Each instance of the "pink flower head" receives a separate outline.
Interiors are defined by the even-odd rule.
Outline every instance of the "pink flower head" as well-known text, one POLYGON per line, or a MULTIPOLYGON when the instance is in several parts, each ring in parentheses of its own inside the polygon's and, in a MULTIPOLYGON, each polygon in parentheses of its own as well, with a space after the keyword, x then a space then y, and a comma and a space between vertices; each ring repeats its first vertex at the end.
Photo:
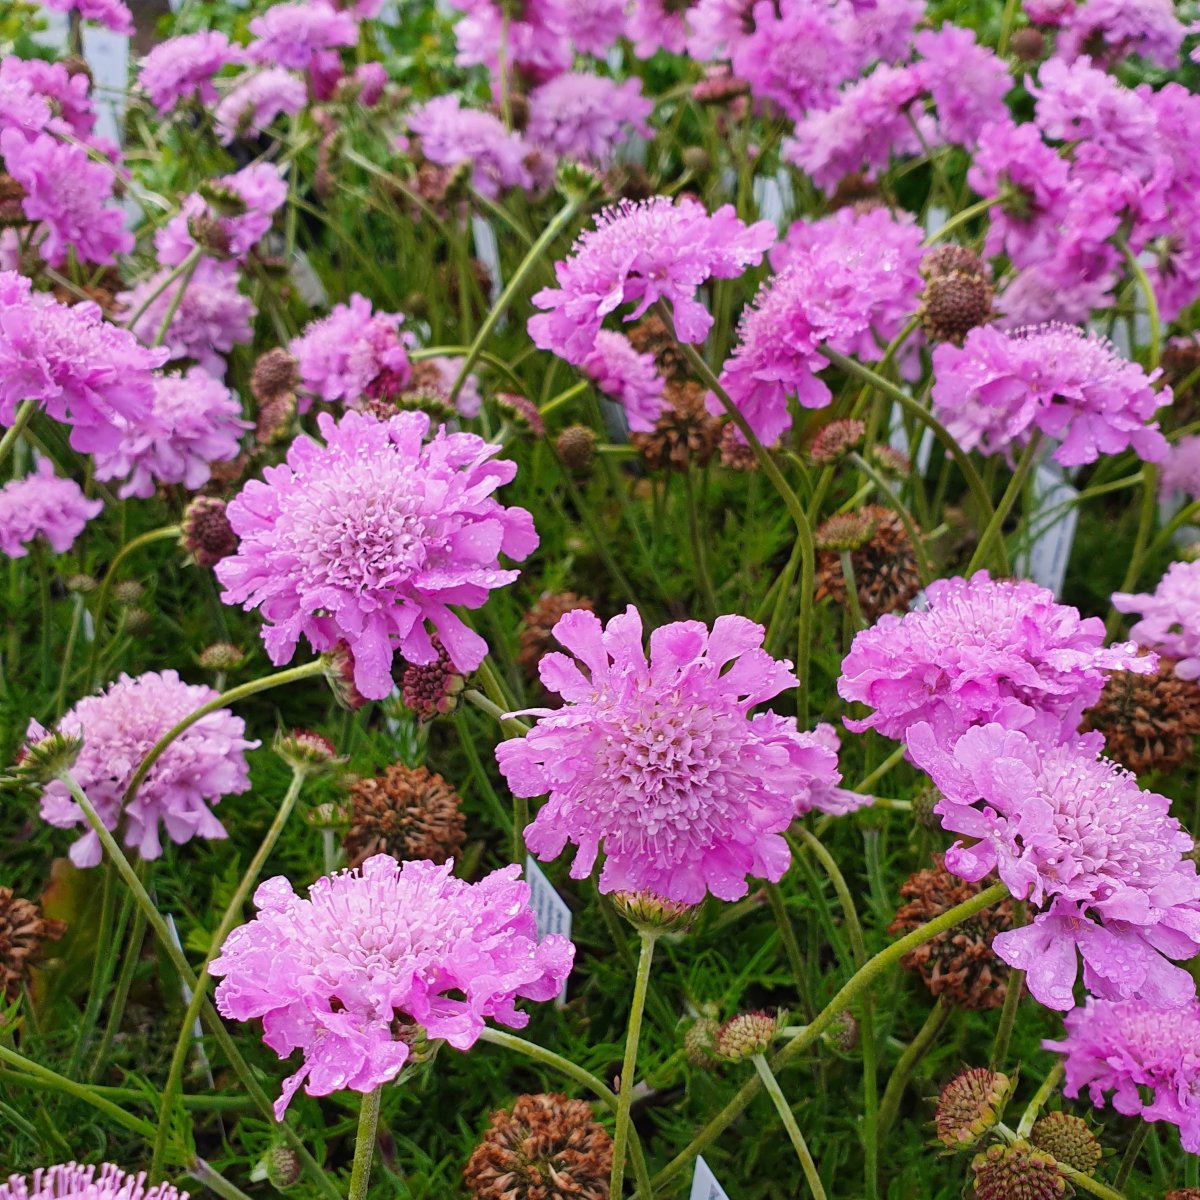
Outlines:
POLYGON ((633 78, 620 82, 585 72, 569 72, 558 76, 534 89, 529 96, 529 118, 525 133, 529 141, 543 147, 556 157, 565 157, 603 167, 612 164, 618 146, 633 132, 648 137, 651 131, 647 119, 653 110, 653 102, 641 94, 641 80, 633 78))
POLYGON ((588 610, 574 610, 560 619, 552 632, 570 654, 547 653, 539 665, 542 684, 565 700, 562 708, 529 710, 541 719, 526 736, 501 743, 495 753, 502 773, 516 796, 550 795, 525 833, 527 848, 544 861, 558 856, 569 841, 579 847, 570 872, 574 879, 588 876, 601 848, 606 856, 599 881, 600 891, 645 891, 685 904, 699 903, 708 892, 727 901, 746 895, 748 874, 778 881, 790 863, 782 833, 794 817, 798 800, 830 766, 791 720, 768 712, 751 717, 749 709, 795 683, 790 663, 773 660, 762 648, 763 628, 740 616, 719 616, 710 630, 699 622, 678 622, 653 630, 647 662, 640 615, 632 606, 605 626, 588 610))
POLYGON ((225 34, 217 31, 201 31, 167 39, 152 48, 142 61, 138 76, 138 84, 161 115, 169 114, 181 102, 195 99, 205 105, 212 105, 219 99, 212 80, 225 66, 239 60, 240 51, 231 45, 225 34))
POLYGON ((21 479, 13 479, 0 489, 0 552, 11 558, 24 557, 28 552, 28 547, 37 537, 43 537, 55 553, 60 554, 69 550, 87 523, 102 511, 102 501, 86 499, 78 484, 74 480, 56 477, 53 465, 48 459, 38 458, 34 472, 21 479))
POLYGON ((400 329, 405 319, 401 313, 373 312, 370 300, 355 292, 347 303, 335 305, 328 315, 310 324, 301 336, 291 342, 290 351, 297 360, 302 384, 306 391, 327 402, 340 402, 359 408, 366 397, 403 392, 411 380, 412 370, 406 349, 412 339, 400 329))
POLYGON ((191 492, 204 485, 211 477, 211 462, 232 460, 239 454, 241 431, 252 426, 241 418, 241 402, 223 383, 199 367, 190 367, 185 373, 157 375, 154 386, 153 421, 143 426, 124 425, 120 444, 115 450, 95 454, 96 478, 125 480, 118 494, 122 497, 151 498, 158 483, 179 484, 191 492))
POLYGON ((625 34, 634 45, 634 53, 641 59, 649 58, 661 50, 671 54, 682 54, 686 47, 688 33, 685 16, 686 6, 669 3, 665 0, 634 0, 626 19, 625 34))
POLYGON ((1090 998, 1085 1005, 1067 1015, 1065 1040, 1043 1042, 1044 1048, 1065 1054, 1066 1095, 1075 1099, 1086 1086, 1092 1105, 1104 1108, 1107 1093, 1112 1093, 1113 1108, 1125 1116, 1139 1115, 1145 1121, 1165 1121, 1179 1127, 1182 1146, 1189 1153, 1200 1154, 1200 1002, 1193 1000, 1183 1005, 1159 1006, 1140 998, 1118 1003, 1090 998), (1142 1088, 1152 1093, 1149 1102, 1142 1099, 1142 1088))
POLYGON ((61 266, 72 249, 79 261, 110 265, 118 254, 128 253, 134 246, 133 234, 126 228, 124 213, 112 203, 114 174, 110 167, 91 161, 84 147, 68 144, 47 133, 29 140, 14 128, 0 133, 0 151, 6 170, 23 188, 22 208, 29 221, 42 222, 46 234, 38 243, 39 253, 53 266, 61 266))
POLYGON ((1098 618, 1081 619, 1077 609, 1057 602, 1050 591, 1027 581, 993 581, 985 571, 971 577, 936 580, 927 587, 928 608, 901 616, 889 614, 856 635, 843 664, 837 690, 844 700, 870 705, 877 710, 864 720, 845 722, 856 733, 872 728, 887 737, 905 741, 913 724, 928 723, 944 745, 950 745, 973 725, 996 721, 1011 727, 1043 731, 1053 740, 1073 736, 1084 710, 1099 700, 1108 670, 1127 670, 1150 674, 1154 668, 1151 660, 1138 657, 1132 642, 1104 648, 1104 623, 1098 618))
POLYGON ((624 304, 636 304, 626 320, 636 319, 660 299, 671 304, 677 335, 685 342, 703 342, 714 319, 696 296, 697 289, 710 278, 734 278, 759 260, 775 239, 775 228, 765 220, 746 227, 736 216, 732 205, 726 205, 710 216, 699 203, 686 198, 676 204, 662 195, 635 204, 627 201, 601 211, 593 228, 578 237, 571 257, 555 264, 558 287, 543 289, 533 296, 534 305, 548 311, 530 318, 528 330, 536 345, 578 365, 592 352, 603 319, 624 304))
POLYGON ((970 30, 948 23, 937 31, 927 30, 917 34, 913 42, 920 59, 914 68, 924 91, 930 95, 936 110, 939 134, 943 140, 974 148, 982 129, 990 123, 1008 118, 1003 99, 1013 85, 1007 64, 988 48, 978 44, 970 30))
POLYGON ((931 392, 942 421, 967 450, 978 447, 991 454, 1025 440, 1033 427, 1060 441, 1052 457, 1067 467, 1094 462, 1103 454, 1115 454, 1131 448, 1146 461, 1160 461, 1168 446, 1153 417, 1160 404, 1171 402, 1169 388, 1157 394, 1151 385, 1161 372, 1157 370, 1148 376, 1138 364, 1120 358, 1110 341, 1074 326, 1052 324, 1007 333, 986 325, 971 330, 961 348, 945 342, 934 349, 935 384, 931 392))
POLYGON ((151 417, 153 401, 152 370, 164 362, 166 351, 143 348, 130 333, 103 320, 97 306, 87 303, 69 307, 31 292, 29 280, 13 272, 0 271, 0 425, 12 426, 18 406, 27 399, 37 401, 53 419, 71 426, 70 444, 84 454, 110 448, 119 442, 118 419, 143 422, 151 417))
MULTIPOLYGON (((466 15, 455 24, 455 37, 458 50, 456 61, 460 66, 486 65, 491 73, 494 92, 498 93, 501 72, 500 49, 505 49, 503 70, 508 73, 519 70, 524 78, 539 83, 571 68, 573 57, 569 28, 577 26, 562 0, 527 0, 522 4, 519 18, 506 17, 499 6, 487 0, 453 0, 453 5, 466 15)), ((603 0, 590 15, 591 19, 608 13, 610 43, 618 35, 621 18, 620 8, 614 9, 613 0, 603 0)), ((578 26, 594 36, 594 29, 578 26)))
POLYGON ((284 68, 305 71, 318 64, 320 56, 325 52, 353 45, 358 41, 358 23, 351 13, 336 8, 326 0, 301 0, 295 3, 276 3, 249 22, 249 29, 255 38, 249 48, 249 55, 258 62, 284 68))
POLYGON ((1044 909, 1031 924, 996 936, 992 948, 1009 966, 1026 971, 1031 993, 1045 1006, 1065 1011, 1073 1006, 1079 954, 1084 959, 1084 985, 1094 994, 1117 1000, 1138 996, 1156 1003, 1179 1003, 1196 995, 1190 975, 1166 960, 1191 958, 1200 948, 1200 884, 1194 863, 1182 857, 1192 848, 1192 839, 1170 815, 1166 797, 1140 790, 1134 777, 1111 761, 1097 756, 1101 735, 1049 745, 996 723, 972 727, 948 750, 927 723, 911 726, 907 738, 911 758, 930 774, 943 796, 935 809, 946 829, 967 836, 946 852, 946 868, 966 879, 978 881, 994 870, 1014 895, 1044 909))
MULTIPOLYGON (((251 323, 256 311, 253 302, 239 291, 237 264, 202 258, 193 271, 170 321, 164 343, 169 359, 191 358, 212 375, 224 375, 225 357, 236 345, 250 342, 253 335, 251 323)), ((168 286, 154 298, 133 326, 134 333, 145 344, 153 343, 180 288, 181 281, 168 286)), ((151 295, 161 287, 171 269, 164 268, 128 291, 119 293, 117 299, 131 312, 136 312, 151 295)))
POLYGON ((196 245, 194 231, 198 225, 207 226, 205 248, 213 253, 213 242, 222 242, 218 257, 241 260, 270 230, 274 214, 287 198, 287 185, 278 167, 261 161, 207 184, 205 194, 193 193, 183 200, 180 211, 155 234, 155 243, 159 264, 173 267, 183 262, 196 245))
POLYGON ((1097 46, 1103 47, 1103 59, 1108 66, 1130 55, 1137 55, 1167 70, 1178 69, 1182 43, 1189 30, 1177 17, 1172 0, 1087 0, 1072 12, 1056 44, 1056 53, 1069 61, 1082 54, 1095 52, 1097 46))
POLYGON ((304 81, 288 70, 275 66, 257 72, 238 82, 217 105, 212 114, 221 143, 227 145, 238 137, 263 134, 279 116, 298 112, 307 103, 307 89, 304 81))
POLYGON ((796 787, 796 815, 801 816, 813 810, 836 816, 844 815, 872 803, 874 797, 840 787, 842 777, 837 765, 840 746, 840 739, 834 727, 827 723, 819 723, 812 732, 796 734, 796 741, 802 748, 791 755, 792 765, 801 769, 803 777, 796 787))
POLYGON ((188 1194, 166 1183, 146 1188, 144 1174, 133 1175, 110 1163, 93 1166, 84 1166, 72 1162, 38 1169, 29 1178, 11 1174, 0 1186, 0 1200, 75 1200, 84 1196, 91 1200, 188 1200, 188 1194))
POLYGON ((132 36, 135 31, 131 11, 121 0, 45 0, 47 8, 66 13, 78 12, 82 20, 93 21, 104 26, 115 33, 132 36))
POLYGON ((562 935, 550 934, 539 942, 528 887, 513 864, 471 883, 453 877, 451 862, 438 866, 424 859, 402 863, 379 853, 357 868, 318 879, 301 898, 282 875, 262 882, 255 893, 256 917, 230 934, 209 970, 222 979, 214 1000, 223 1017, 243 1021, 262 1019, 265 1043, 282 1058, 301 1049, 304 1065, 285 1081, 274 1111, 279 1121, 302 1082, 308 1095, 323 1096, 346 1088, 366 1093, 397 1076, 410 1056, 410 1046, 395 1028, 416 1025, 427 1037, 466 1051, 477 1041, 489 1016, 513 1028, 523 1028, 529 1017, 514 1006, 517 998, 545 1001, 557 996, 571 968, 575 947, 562 935))
POLYGON ((250 481, 228 508, 228 516, 241 541, 237 553, 216 565, 225 602, 261 608, 267 623, 263 638, 272 661, 279 665, 291 659, 301 634, 320 652, 331 651, 340 639, 348 643, 355 659, 354 682, 366 699, 382 699, 392 690, 391 661, 397 650, 409 663, 428 664, 438 657, 426 623, 432 624, 455 667, 465 674, 480 666, 487 644, 454 614, 450 606, 481 607, 491 590, 512 582, 520 572, 500 568, 499 553, 521 561, 539 544, 529 512, 502 506, 491 493, 516 475, 516 463, 492 460, 500 448, 472 434, 438 431, 428 444, 429 416, 409 410, 385 422, 349 411, 338 422, 326 413, 317 417, 324 445, 304 436, 291 443, 285 464, 264 469, 264 482, 250 481))
MULTIPOLYGON (((625 18, 625 5, 622 0, 554 0, 547 6, 552 24, 562 31, 565 40, 579 54, 591 55, 603 60, 622 35, 625 18)), ((526 11, 536 7, 527 4, 526 11)))
POLYGON ((1200 499, 1200 435, 1190 435, 1182 438, 1172 446, 1166 460, 1161 464, 1159 482, 1160 497, 1167 498, 1177 491, 1192 499, 1200 499))
POLYGON ((89 93, 89 80, 85 73, 70 74, 62 63, 52 63, 37 59, 25 59, 9 56, 0 60, 0 131, 10 125, 30 134, 46 129, 55 132, 70 134, 81 140, 90 140, 96 119, 89 93), (49 105, 43 118, 31 120, 28 112, 24 119, 15 119, 12 113, 6 114, 3 96, 10 87, 14 97, 24 91, 49 105))
POLYGON ((1076 0, 1025 0, 1022 6, 1028 20, 1033 24, 1051 27, 1059 27, 1067 23, 1071 14, 1076 7, 1076 0))
POLYGON ((472 185, 483 195, 493 199, 509 188, 531 189, 534 181, 526 162, 531 148, 519 134, 509 131, 499 119, 491 113, 462 107, 459 96, 449 94, 436 97, 417 107, 409 116, 409 128, 420 140, 420 152, 429 161, 442 166, 454 166, 470 162, 472 169, 472 185))
MULTIPOLYGON (((83 746, 72 772, 109 831, 123 824, 125 845, 136 850, 144 860, 161 856, 160 823, 171 841, 182 844, 194 837, 223 838, 228 835, 211 810, 223 796, 245 792, 251 787, 245 751, 260 744, 245 739, 245 722, 227 709, 219 709, 200 719, 172 743, 155 762, 129 805, 123 798, 135 770, 159 739, 183 718, 219 695, 211 687, 185 684, 174 670, 146 673, 135 678, 123 674, 104 693, 82 699, 59 721, 58 731, 83 738, 83 746)), ((101 842, 64 784, 56 780, 44 787, 39 815, 57 828, 83 827, 88 831, 70 847, 69 855, 77 867, 91 867, 101 862, 101 842)), ((33 741, 45 733, 32 721, 27 736, 33 741)))
POLYGON ((647 432, 653 430, 655 421, 668 407, 663 395, 663 381, 657 372, 653 353, 638 353, 624 334, 603 330, 596 335, 595 348, 581 365, 581 369, 595 384, 600 391, 623 404, 630 431, 647 432))
POLYGON ((11 65, 23 61, 10 56, 0 60, 0 132, 12 129, 31 137, 45 128, 51 123, 51 109, 47 100, 24 74, 11 65))
MULTIPOLYGON (((1014 275, 997 299, 997 306, 1002 314, 995 323, 998 329, 1014 331, 1023 327, 1051 323, 1082 324, 1088 321, 1093 311, 1106 306, 1111 299, 1108 280, 1063 282, 1053 271, 1051 266, 1035 265, 1024 268, 1014 275)), ((989 423, 985 415, 985 426, 989 423)))
POLYGON ((1173 562, 1152 593, 1115 593, 1112 597, 1113 606, 1120 612, 1140 614, 1141 618, 1132 628, 1131 635, 1140 644, 1160 652, 1165 656, 1178 660, 1174 671, 1180 678, 1200 680, 1200 562, 1173 562))

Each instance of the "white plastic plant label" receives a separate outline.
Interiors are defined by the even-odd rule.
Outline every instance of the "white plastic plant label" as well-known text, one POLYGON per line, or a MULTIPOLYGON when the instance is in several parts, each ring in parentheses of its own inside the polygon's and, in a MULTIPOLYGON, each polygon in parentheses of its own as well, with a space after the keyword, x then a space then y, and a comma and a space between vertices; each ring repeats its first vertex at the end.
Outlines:
POLYGON ((698 1156, 696 1160, 691 1191, 689 1200, 729 1200, 727 1194, 714 1175, 703 1158, 698 1156))
POLYGON ((93 75, 93 97, 97 116, 96 135, 119 145, 123 142, 124 120, 130 83, 129 72, 130 41, 128 37, 103 28, 95 27, 85 23, 82 34, 84 56, 93 75))
MULTIPOLYGON (((569 939, 571 935, 572 916, 570 909, 558 894, 532 856, 527 855, 525 862, 525 877, 531 889, 530 905, 535 917, 539 939, 552 934, 560 934, 569 939)), ((555 1002, 560 1008, 565 1004, 566 992, 566 980, 555 1002)))
MULTIPOLYGON (((198 1016, 193 1024, 192 1038, 195 1044, 197 1056, 209 1086, 215 1086, 210 1065, 203 1042, 203 1030, 200 1018, 198 1016)), ((165 920, 171 940, 178 951, 182 954, 183 949, 175 921, 172 914, 166 913, 165 920)), ((182 998, 185 1006, 191 1003, 193 993, 190 987, 181 980, 180 985, 182 998)))
POLYGON ((479 215, 473 215, 472 220, 472 229, 475 252, 476 256, 483 265, 491 283, 491 295, 490 299, 494 302, 502 290, 503 284, 496 233, 491 223, 479 215))
POLYGON ((919 474, 924 476, 929 468, 935 437, 933 431, 927 427, 923 427, 918 438, 915 454, 910 448, 908 434, 903 418, 903 411, 897 406, 892 407, 889 425, 889 445, 895 450, 909 457, 913 462, 919 474))
POLYGON ((1056 597, 1061 596, 1078 521, 1078 491, 1066 478, 1058 465, 1043 463, 1038 466, 1030 488, 1027 524, 1028 540, 1017 557, 1020 572, 1053 592, 1056 597))

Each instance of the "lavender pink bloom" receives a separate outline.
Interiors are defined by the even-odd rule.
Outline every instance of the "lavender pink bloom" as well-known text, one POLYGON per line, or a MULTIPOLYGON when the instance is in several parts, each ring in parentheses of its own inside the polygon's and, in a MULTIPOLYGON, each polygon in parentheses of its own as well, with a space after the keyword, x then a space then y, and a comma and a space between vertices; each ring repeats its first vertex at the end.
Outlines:
POLYGON ((152 421, 142 425, 123 425, 120 444, 113 450, 95 454, 96 478, 124 480, 118 496, 150 498, 158 484, 182 485, 188 492, 198 489, 211 479, 211 462, 234 460, 240 451, 240 434, 252 424, 241 419, 241 401, 218 379, 196 366, 181 374, 165 374, 155 377, 152 421))
POLYGON ((13 1174, 0 1183, 0 1200, 68 1200, 73 1197, 87 1197, 91 1200, 188 1200, 188 1193, 179 1191, 172 1185, 164 1183, 146 1187, 144 1173, 133 1175, 110 1163, 93 1166, 85 1166, 71 1162, 36 1169, 30 1178, 13 1174))
POLYGON ((543 289, 533 296, 534 306, 547 311, 530 318, 528 328, 534 343, 574 364, 580 364, 591 354, 604 317, 629 303, 635 306, 625 319, 635 320, 660 299, 671 307, 677 335, 685 342, 703 342, 714 319, 695 294, 709 278, 733 278, 758 261, 776 238, 773 226, 764 220, 747 227, 736 216, 732 205, 726 205, 710 216, 699 203, 687 199, 674 203, 662 195, 637 203, 623 202, 600 212, 593 228, 580 235, 569 259, 554 264, 559 287, 543 289))
POLYGON ((111 448, 120 440, 119 421, 150 421, 153 405, 152 371, 166 359, 166 351, 143 348, 130 333, 104 321, 97 306, 87 303, 68 308, 43 295, 32 294, 29 280, 11 271, 0 271, 0 425, 12 426, 18 408, 25 399, 38 403, 51 417, 71 427, 70 444, 84 454, 111 448))
POLYGON ((917 34, 913 42, 919 57, 914 69, 923 89, 934 103, 940 139, 974 148, 985 125, 1008 118, 1004 98, 1013 84, 1007 64, 990 49, 977 43, 972 31, 947 23, 938 31, 926 30, 917 34))
POLYGON ((501 505, 491 493, 516 475, 516 463, 493 460, 499 448, 472 434, 439 431, 426 443, 430 421, 423 412, 403 412, 386 422, 349 411, 338 422, 326 413, 317 418, 324 445, 304 436, 291 443, 285 464, 264 469, 264 481, 250 481, 228 507, 228 516, 241 541, 237 552, 216 566, 225 602, 263 610, 266 651, 277 666, 290 660, 302 635, 321 653, 345 640, 354 656, 354 681, 364 698, 381 700, 392 690, 392 656, 398 652, 410 663, 428 664, 438 657, 427 626, 433 626, 455 667, 465 674, 477 668, 488 650, 484 641, 457 617, 450 606, 480 608, 491 590, 511 583, 520 572, 501 568, 498 555, 523 560, 539 543, 528 511, 501 505))
POLYGON ((224 67, 240 60, 240 50, 231 44, 225 34, 217 31, 202 31, 167 39, 153 47, 142 60, 137 83, 158 111, 164 116, 173 111, 178 104, 195 99, 204 106, 216 103, 218 96, 213 80, 224 67))
POLYGON ((543 1002, 557 996, 571 968, 575 947, 556 933, 538 941, 529 888, 515 865, 493 872, 474 884, 453 877, 451 862, 439 866, 424 860, 401 863, 382 853, 366 860, 360 868, 320 878, 300 898, 284 876, 265 880, 255 892, 256 917, 230 934, 210 969, 221 980, 214 1000, 222 1016, 238 1021, 262 1020, 264 1041, 283 1059, 299 1049, 304 1056, 300 1069, 286 1080, 274 1111, 279 1121, 301 1083, 309 1095, 322 1096, 346 1089, 366 1093, 396 1078, 411 1054, 404 1029, 465 1051, 475 1044, 490 1017, 512 1028, 522 1028, 530 1018, 514 1006, 518 997, 543 1002))
POLYGON ((1165 1121, 1178 1127, 1184 1151, 1200 1155, 1200 1023, 1200 1001, 1166 1007, 1139 999, 1121 1003, 1091 999, 1065 1017, 1066 1037, 1061 1041, 1045 1041, 1043 1047, 1065 1055, 1065 1094, 1074 1099, 1086 1088, 1092 1104, 1104 1108, 1108 1094, 1117 1112, 1152 1122, 1165 1121), (1149 1092, 1149 1100, 1143 1099, 1143 1089, 1149 1092))
POLYGON ((306 71, 313 67, 324 52, 354 45, 358 39, 358 23, 351 13, 336 8, 326 0, 302 0, 296 3, 276 3, 249 22, 249 29, 255 39, 249 47, 249 55, 258 62, 288 69, 306 71))
POLYGON ((1056 54, 1069 61, 1085 53, 1095 53, 1098 46, 1103 48, 1102 57, 1107 65, 1113 65, 1129 55, 1137 55, 1166 70, 1179 68, 1181 44, 1190 30, 1177 18, 1172 0, 1087 0, 1072 11, 1056 42, 1056 54))
POLYGON ((1191 499, 1200 499, 1200 435, 1190 435, 1182 438, 1171 447, 1168 456, 1160 466, 1159 485, 1160 496, 1167 499, 1175 493, 1180 493, 1191 499))
POLYGON ((69 550, 88 522, 102 511, 103 505, 100 500, 88 500, 74 480, 57 477, 52 462, 39 457, 33 472, 23 478, 11 480, 0 489, 0 552, 11 558, 25 557, 30 545, 39 537, 44 539, 55 553, 60 554, 69 550))
POLYGON ((611 165, 618 147, 633 132, 647 137, 651 133, 647 120, 653 110, 653 102, 642 95, 640 79, 632 78, 619 82, 587 72, 569 72, 558 76, 532 90, 528 97, 529 117, 525 132, 526 138, 555 156, 568 158, 602 167, 611 165))
POLYGON ((663 382, 657 371, 653 353, 638 353, 624 334, 602 330, 597 335, 593 351, 579 367, 594 382, 598 390, 621 403, 625 411, 629 429, 634 432, 650 432, 654 427, 655 421, 668 407, 663 395, 663 382))
POLYGON ((847 727, 858 733, 870 728, 887 737, 903 741, 916 723, 928 724, 944 746, 952 743, 974 725, 992 722, 1044 733, 1053 740, 1074 735, 1084 710, 1099 700, 1109 670, 1153 671, 1153 661, 1138 657, 1132 642, 1104 648, 1104 623, 1097 617, 1082 619, 1077 609, 1057 602, 1049 590, 1027 581, 993 581, 985 571, 971 577, 936 580, 926 588, 928 608, 901 616, 889 614, 856 635, 843 664, 837 690, 844 700, 866 704, 877 710, 862 720, 846 720, 847 727))
MULTIPOLYGON (((148 861, 162 854, 160 826, 170 840, 181 845, 195 837, 218 839, 228 835, 211 809, 223 796, 245 792, 251 787, 245 752, 260 743, 245 739, 245 722, 227 709, 219 709, 198 720, 159 756, 128 805, 123 798, 134 772, 156 742, 183 718, 219 695, 211 687, 185 684, 174 670, 131 676, 123 674, 103 693, 80 700, 58 723, 57 731, 84 739, 72 773, 109 831, 123 827, 123 843, 148 861)), ((102 859, 101 842, 64 784, 55 779, 43 790, 40 814, 51 826, 67 829, 81 827, 87 831, 69 849, 70 860, 78 867, 96 866, 102 859)), ((32 742, 45 735, 42 728, 32 721, 27 735, 32 742)))
POLYGON ((1132 628, 1131 635, 1137 642, 1177 661, 1174 672, 1182 679, 1200 680, 1200 562, 1173 562, 1152 593, 1115 593, 1112 597, 1113 606, 1120 612, 1139 614, 1141 618, 1132 628))
POLYGON ((121 0, 45 0, 47 8, 66 13, 78 12, 82 20, 93 21, 104 26, 115 33, 132 36, 135 31, 131 11, 121 0))
POLYGON ((37 59, 23 59, 8 55, 0 61, 0 97, 11 88, 11 96, 24 92, 42 100, 48 105, 45 117, 39 120, 15 120, 4 114, 4 101, 0 98, 0 130, 12 125, 30 134, 43 130, 71 135, 85 141, 91 138, 97 117, 92 107, 88 76, 80 71, 72 75, 62 63, 52 63, 37 59))
POLYGON ((684 7, 670 4, 665 0, 634 0, 625 21, 625 34, 634 45, 634 53, 640 58, 649 58, 661 50, 673 54, 682 54, 686 47, 688 33, 684 7))
POLYGON ((797 803, 831 777, 827 749, 797 731, 795 720, 767 712, 751 716, 750 709, 796 683, 790 663, 773 660, 762 648, 763 628, 740 616, 720 616, 710 630, 699 622, 678 622, 653 630, 647 660, 640 614, 632 606, 605 625, 590 611, 576 610, 561 618, 552 632, 570 654, 551 652, 538 666, 544 688, 563 697, 562 708, 529 710, 540 720, 524 737, 502 742, 495 751, 501 772, 516 796, 550 796, 524 834, 529 851, 545 861, 557 857, 569 842, 579 846, 570 871, 573 878, 587 878, 601 849, 606 857, 599 879, 600 891, 647 891, 669 900, 693 905, 709 894, 731 901, 747 894, 747 875, 779 880, 790 862, 783 832, 796 814, 797 803))
POLYGON ((297 113, 307 102, 308 94, 304 81, 293 73, 276 65, 257 72, 241 80, 226 94, 213 111, 213 117, 221 143, 227 145, 237 137, 263 134, 279 116, 297 113))

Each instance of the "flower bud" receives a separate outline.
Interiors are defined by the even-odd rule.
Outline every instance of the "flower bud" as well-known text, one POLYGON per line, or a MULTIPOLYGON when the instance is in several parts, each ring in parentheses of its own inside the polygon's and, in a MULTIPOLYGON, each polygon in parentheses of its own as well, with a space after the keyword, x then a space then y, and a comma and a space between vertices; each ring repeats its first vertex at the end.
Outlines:
POLYGON ((993 1145, 972 1160, 971 1168, 975 1176, 975 1200, 1057 1200, 1066 1194, 1067 1182, 1051 1156, 1021 1140, 1008 1145, 993 1145))
POLYGON ((237 550, 238 540, 227 515, 225 501, 216 497, 197 496, 188 505, 184 512, 181 523, 183 545, 193 556, 197 564, 203 567, 211 567, 237 550))
POLYGON ((943 1144, 956 1149, 971 1146, 1000 1120, 1011 1088, 1010 1080, 1006 1075, 983 1068, 968 1068, 949 1080, 940 1094, 934 1121, 938 1138, 943 1144))
POLYGON ((1072 1114, 1059 1111, 1049 1113, 1039 1119, 1031 1131, 1030 1140, 1035 1147, 1051 1155, 1059 1162, 1065 1164, 1086 1175, 1093 1175, 1103 1156, 1103 1150, 1099 1141, 1085 1120, 1072 1114))
POLYGON ((585 475, 590 471, 595 459, 597 438, 595 431, 583 424, 574 424, 563 430, 558 436, 555 442, 555 449, 563 464, 575 475, 585 475))
POLYGON ((767 1051, 787 1021, 787 1013, 783 1009, 775 1012, 757 1011, 737 1015, 720 1026, 715 1037, 714 1052, 719 1059, 730 1062, 740 1062, 767 1051))
POLYGON ((337 769, 345 760, 339 757, 333 743, 319 733, 302 729, 294 729, 286 732, 281 731, 276 734, 273 746, 274 751, 294 770, 303 770, 310 774, 320 774, 337 769))
POLYGON ((615 892, 611 897, 616 911, 638 930, 652 933, 681 932, 690 927, 698 911, 698 906, 665 899, 650 892, 615 892))

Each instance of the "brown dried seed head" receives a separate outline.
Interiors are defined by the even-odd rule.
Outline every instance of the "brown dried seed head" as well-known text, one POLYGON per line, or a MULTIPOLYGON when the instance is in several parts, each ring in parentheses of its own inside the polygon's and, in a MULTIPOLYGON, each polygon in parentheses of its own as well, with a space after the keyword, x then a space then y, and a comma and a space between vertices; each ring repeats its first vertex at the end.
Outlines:
MULTIPOLYGON (((921 582, 915 550, 901 519, 895 510, 872 504, 845 516, 854 518, 870 528, 870 533, 855 547, 844 539, 835 546, 831 541, 818 553, 816 598, 828 596, 841 606, 849 601, 840 558, 841 548, 850 551, 859 604, 865 619, 872 623, 885 613, 903 611, 920 590, 921 582)), ((817 532, 824 530, 826 539, 831 538, 827 522, 817 532)))
POLYGON ((349 794, 353 807, 352 824, 344 840, 349 866, 354 867, 373 854, 387 853, 398 859, 428 859, 439 864, 460 854, 465 838, 465 818, 460 808, 460 797, 442 776, 431 772, 425 766, 410 767, 394 762, 379 776, 358 780, 351 785, 349 794))
POLYGON ((650 353, 654 355, 657 370, 664 380, 684 383, 690 376, 687 360, 674 338, 661 318, 654 314, 649 314, 632 326, 628 332, 630 342, 639 353, 650 353))
POLYGON ((920 273, 926 280, 956 274, 971 275, 985 280, 988 274, 987 267, 980 255, 967 247, 952 243, 943 243, 932 249, 924 255, 920 264, 920 273))
POLYGON ((690 464, 706 466, 716 451, 722 428, 720 420, 706 410, 706 390, 697 383, 670 381, 665 385, 664 396, 670 406, 656 421, 653 431, 633 433, 630 438, 631 444, 638 449, 647 465, 654 470, 665 468, 686 472, 690 464))
POLYGON ((253 368, 250 384, 252 395, 262 404, 281 395, 294 392, 300 385, 299 363, 285 348, 277 347, 260 354, 253 368))
POLYGON ((1009 1145, 993 1145, 972 1160, 971 1168, 975 1176, 975 1195, 978 1200, 1056 1200, 1066 1194, 1066 1179, 1057 1168, 1053 1157, 1019 1140, 1009 1145))
POLYGON ((589 427, 581 424, 574 424, 561 431, 555 441, 556 451, 565 466, 574 474, 587 474, 595 461, 597 438, 595 431, 589 427))
POLYGON ((922 294, 920 312, 923 326, 930 339, 960 345, 970 330, 987 322, 993 314, 993 289, 984 277, 963 272, 954 272, 930 277, 922 294))
POLYGON ((16 896, 11 888, 0 887, 0 992, 8 1003, 14 1001, 20 993, 22 985, 28 982, 30 969, 40 960, 44 941, 60 939, 66 929, 66 923, 44 917, 37 903, 16 896))

